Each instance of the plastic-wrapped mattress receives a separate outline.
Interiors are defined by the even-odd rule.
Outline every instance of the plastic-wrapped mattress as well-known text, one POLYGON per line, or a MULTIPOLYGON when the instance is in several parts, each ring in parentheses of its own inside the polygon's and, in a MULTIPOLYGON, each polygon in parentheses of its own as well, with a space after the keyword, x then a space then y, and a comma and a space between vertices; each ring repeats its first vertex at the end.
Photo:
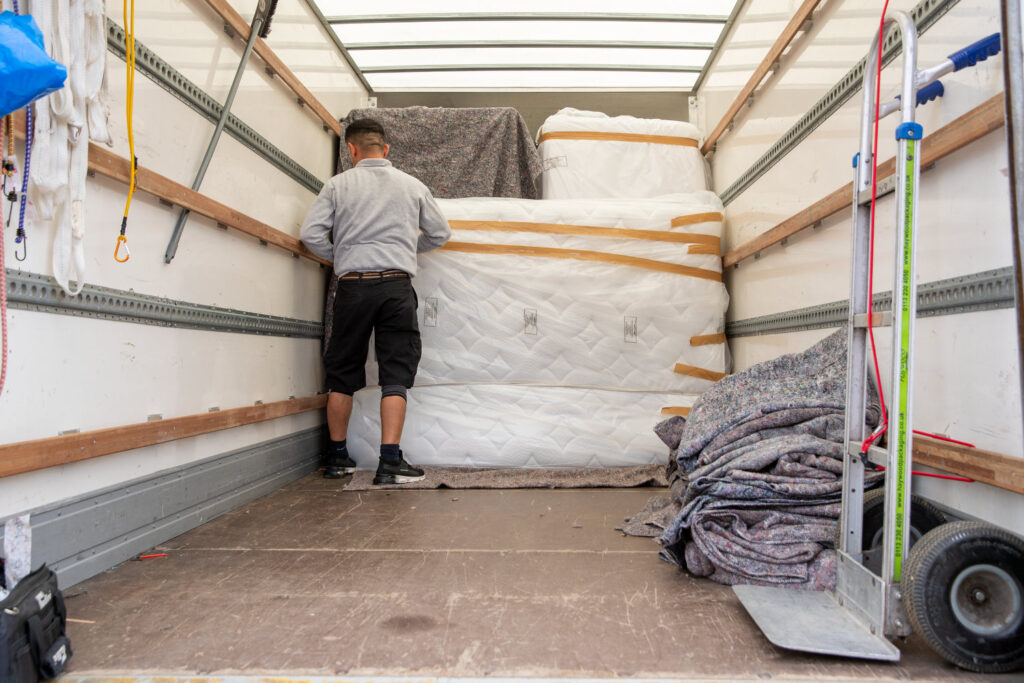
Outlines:
POLYGON ((610 117, 604 114, 566 108, 547 118, 538 133, 539 150, 543 167, 541 178, 541 196, 546 199, 617 198, 645 198, 707 190, 707 183, 704 163, 698 147, 701 134, 695 126, 686 122, 623 116, 610 117))
MULTIPOLYGON (((425 464, 496 466, 571 466, 639 464, 663 460, 664 447, 651 431, 664 407, 688 406, 726 370, 726 347, 722 334, 728 299, 722 280, 720 260, 721 202, 709 191, 654 199, 631 200, 543 201, 491 198, 438 201, 454 232, 447 247, 421 256, 415 287, 419 297, 423 352, 403 440, 412 460, 425 464)), ((360 461, 374 462, 379 426, 376 410, 379 388, 357 393, 357 410, 349 437, 351 453, 360 461)), ((368 380, 375 382, 372 360, 368 380)))

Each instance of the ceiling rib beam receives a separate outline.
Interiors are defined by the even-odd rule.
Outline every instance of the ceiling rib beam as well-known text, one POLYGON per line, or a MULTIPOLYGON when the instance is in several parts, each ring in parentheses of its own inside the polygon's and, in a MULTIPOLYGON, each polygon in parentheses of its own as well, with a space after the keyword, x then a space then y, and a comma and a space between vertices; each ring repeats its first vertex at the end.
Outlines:
POLYGON ((716 43, 708 57, 703 69, 697 80, 691 89, 691 93, 698 92, 718 54, 721 50, 731 31, 739 14, 746 5, 749 0, 737 0, 718 37, 716 43))
POLYGON ((337 51, 353 71, 356 78, 367 92, 368 96, 374 95, 374 89, 365 77, 362 70, 351 55, 327 19, 320 10, 316 0, 305 0, 305 5, 314 15, 319 24, 323 27, 328 37, 333 43, 337 51))
POLYGON ((650 65, 583 64, 444 64, 436 65, 365 66, 361 69, 365 73, 451 72, 492 71, 611 71, 701 73, 702 67, 698 66, 650 65))
POLYGON ((539 41, 527 40, 512 40, 508 41, 429 41, 348 43, 346 47, 349 51, 403 49, 457 49, 480 48, 591 48, 600 49, 609 48, 711 50, 715 44, 703 42, 655 42, 633 41, 590 41, 560 40, 539 41))
POLYGON ((465 13, 393 14, 328 16, 325 20, 331 24, 422 22, 487 21, 628 21, 712 24, 724 24, 729 20, 727 16, 712 15, 597 13, 536 13, 530 12, 508 13, 490 13, 469 12, 465 13))

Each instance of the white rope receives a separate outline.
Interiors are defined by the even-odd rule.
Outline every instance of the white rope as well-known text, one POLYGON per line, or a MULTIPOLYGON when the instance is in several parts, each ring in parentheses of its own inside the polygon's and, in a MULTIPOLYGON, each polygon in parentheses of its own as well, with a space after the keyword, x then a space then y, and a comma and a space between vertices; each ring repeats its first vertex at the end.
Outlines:
POLYGON ((69 295, 76 296, 84 285, 86 264, 83 240, 86 232, 85 203, 89 139, 110 143, 106 108, 102 100, 106 49, 105 24, 102 0, 46 0, 33 3, 33 12, 52 58, 68 67, 68 78, 63 88, 36 103, 35 149, 32 170, 32 197, 41 221, 54 225, 53 273, 56 280, 69 295), (72 278, 78 283, 76 288, 69 287, 72 278))

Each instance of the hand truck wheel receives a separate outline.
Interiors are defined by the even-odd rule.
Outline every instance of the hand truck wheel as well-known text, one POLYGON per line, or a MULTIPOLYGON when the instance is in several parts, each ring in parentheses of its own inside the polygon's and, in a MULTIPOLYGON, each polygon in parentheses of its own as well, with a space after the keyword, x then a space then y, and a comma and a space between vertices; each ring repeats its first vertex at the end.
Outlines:
POLYGON ((903 576, 904 601, 911 624, 936 652, 955 665, 971 671, 989 673, 1012 671, 1024 665, 1024 540, 998 527, 984 522, 962 521, 940 526, 925 534, 909 554, 903 576))
MULTIPOLYGON (((882 568, 885 490, 883 486, 867 492, 863 499, 863 516, 862 535, 863 565, 876 574, 881 574, 882 568)), ((923 497, 913 494, 910 496, 911 506, 909 548, 913 547, 927 532, 946 523, 947 519, 940 509, 923 497)))

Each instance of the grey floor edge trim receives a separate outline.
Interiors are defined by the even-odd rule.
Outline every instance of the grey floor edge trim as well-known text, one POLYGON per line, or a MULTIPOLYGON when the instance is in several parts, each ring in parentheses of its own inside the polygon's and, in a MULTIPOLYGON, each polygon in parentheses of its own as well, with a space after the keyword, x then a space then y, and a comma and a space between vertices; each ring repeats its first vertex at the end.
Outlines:
MULTIPOLYGON (((220 116, 223 107, 215 99, 136 39, 135 44, 136 68, 160 86, 215 124, 220 116)), ((317 195, 324 184, 321 180, 233 114, 229 115, 224 129, 234 138, 313 193, 317 195)), ((107 17, 107 49, 122 59, 126 59, 127 51, 125 30, 111 19, 107 17)))
POLYGON ((87 556, 64 559, 50 564, 51 568, 57 573, 60 586, 64 588, 81 582, 122 562, 127 561, 141 553, 263 496, 316 470, 320 461, 317 454, 276 474, 235 490, 230 494, 152 524, 123 540, 113 540, 102 546, 88 550, 87 556))
MULTIPOLYGON (((1015 307, 1013 267, 1007 267, 918 285, 918 317, 929 317, 1010 308, 1015 307)), ((845 326, 848 321, 848 299, 824 304, 730 322, 726 324, 726 335, 731 338, 845 326)), ((892 309, 891 291, 874 294, 871 309, 878 311, 892 309)))
POLYGON ((8 304, 12 308, 17 309, 177 328, 273 336, 319 339, 324 335, 321 322, 267 315, 239 310, 204 305, 93 285, 85 285, 77 296, 68 296, 52 277, 7 268, 6 272, 8 304))
POLYGON ((144 551, 269 493, 315 470, 318 465, 326 430, 323 424, 84 494, 29 511, 32 529, 32 564, 37 567, 44 562, 55 569, 62 587, 72 585, 97 574, 144 551))
MULTIPOLYGON (((371 677, 367 676, 297 675, 293 672, 281 672, 269 671, 256 674, 235 674, 211 676, 192 673, 81 672, 75 671, 64 675, 58 680, 62 683, 553 683, 694 683, 761 683, 765 677, 744 678, 705 676, 694 677, 685 675, 671 678, 618 676, 610 678, 597 678, 542 676, 513 676, 509 677, 491 676, 478 677, 469 676, 381 675, 371 677)), ((772 683, 808 683, 814 679, 772 675, 772 683)), ((884 683, 898 679, 860 679, 844 678, 828 680, 854 682, 884 683)))
MULTIPOLYGON (((729 204, 792 150, 861 89, 867 57, 863 58, 835 85, 763 155, 725 190, 720 195, 724 206, 729 204)), ((959 2, 959 0, 921 0, 910 12, 920 35, 924 33, 959 2)), ((892 25, 883 42, 883 65, 889 63, 903 51, 898 28, 892 25)), ((848 156, 852 158, 855 151, 856 141, 852 140, 848 156)), ((864 47, 865 53, 870 47, 870 37, 864 47)))

